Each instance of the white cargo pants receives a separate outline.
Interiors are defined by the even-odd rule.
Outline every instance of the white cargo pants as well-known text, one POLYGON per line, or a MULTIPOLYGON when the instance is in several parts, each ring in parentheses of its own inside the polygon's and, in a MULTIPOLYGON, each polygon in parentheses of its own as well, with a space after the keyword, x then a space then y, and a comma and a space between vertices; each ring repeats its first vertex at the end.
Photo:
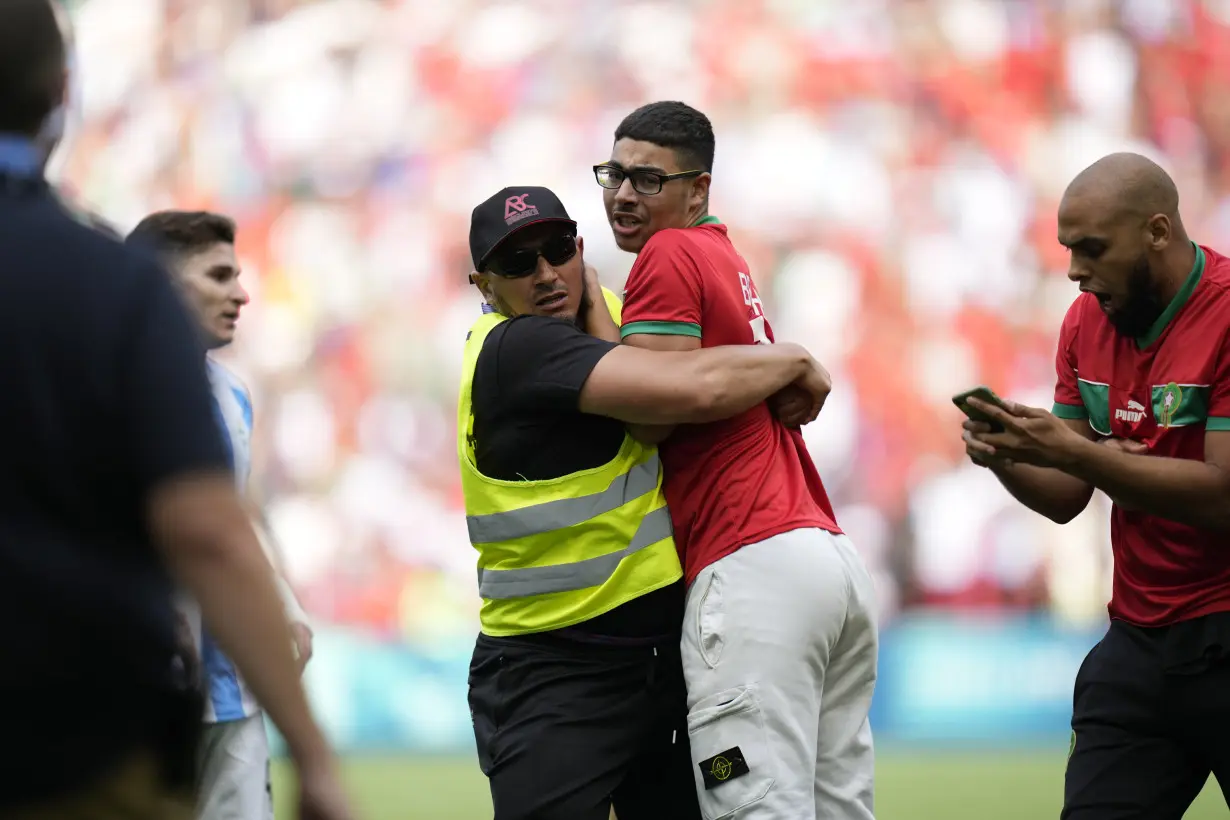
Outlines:
POLYGON ((873 817, 874 755, 868 714, 876 678, 878 641, 871 579, 849 539, 814 528, 784 533, 743 548, 703 570, 688 590, 682 640, 683 665, 688 691, 688 723, 695 783, 704 820, 868 820, 873 817))

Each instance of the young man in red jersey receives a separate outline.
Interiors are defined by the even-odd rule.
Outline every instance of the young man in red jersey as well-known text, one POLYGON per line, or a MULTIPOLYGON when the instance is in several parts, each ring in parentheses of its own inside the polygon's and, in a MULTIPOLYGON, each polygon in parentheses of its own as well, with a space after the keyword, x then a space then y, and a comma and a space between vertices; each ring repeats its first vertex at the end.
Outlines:
POLYGON ((1005 411, 977 403, 1006 428, 996 435, 987 425, 966 421, 964 437, 971 459, 991 468, 1018 501, 1062 524, 1080 513, 1097 487, 1112 497, 1113 594, 1109 606, 1110 628, 1077 672, 1063 819, 1149 818, 1179 820, 1213 772, 1225 793, 1230 785, 1230 487, 1230 259, 1189 240, 1179 215, 1177 190, 1169 176, 1150 160, 1135 154, 1111 154, 1086 169, 1069 185, 1059 208, 1059 241, 1071 251, 1069 276, 1082 290, 1061 325, 1057 358, 1058 384, 1053 412, 1009 403, 1005 411))
MULTIPOLYGON (((877 648, 872 582, 853 546, 838 527, 828 498, 798 430, 789 428, 764 404, 721 422, 639 432, 661 442, 665 492, 689 586, 681 646, 687 687, 693 776, 706 817, 860 820, 872 817, 873 755, 868 713, 876 676, 877 648)), ((625 118, 616 131, 611 160, 594 168, 618 246, 639 255, 625 285, 623 343, 656 350, 687 351, 724 345, 773 344, 773 334, 747 264, 732 245, 724 225, 707 211, 715 139, 707 117, 680 102, 659 102, 642 107, 625 118)), ((780 419, 790 421, 790 396, 779 396, 780 419)))

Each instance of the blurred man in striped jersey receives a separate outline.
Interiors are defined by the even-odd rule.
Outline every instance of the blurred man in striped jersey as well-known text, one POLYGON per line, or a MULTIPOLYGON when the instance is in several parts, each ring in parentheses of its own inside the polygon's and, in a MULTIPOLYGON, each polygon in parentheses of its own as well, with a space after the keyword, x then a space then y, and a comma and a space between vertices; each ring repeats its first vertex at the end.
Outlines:
MULTIPOLYGON (((188 600, 182 605, 184 638, 195 651, 191 661, 199 666, 206 692, 205 728, 198 758, 200 782, 198 817, 202 820, 274 820, 269 781, 269 755, 263 715, 251 692, 208 633, 202 631, 199 610, 188 600)), ((209 350, 216 350, 232 343, 241 309, 249 299, 239 280, 240 272, 235 250, 235 224, 225 216, 204 212, 164 211, 147 216, 130 234, 127 242, 152 250, 168 269, 197 319, 209 350)), ((246 495, 250 464, 250 442, 254 413, 249 391, 235 375, 211 357, 207 361, 217 420, 224 432, 239 490, 246 495)), ((304 614, 288 585, 278 577, 301 666, 310 658, 312 635, 304 614)), ((253 506, 254 517, 260 522, 260 511, 253 506)))

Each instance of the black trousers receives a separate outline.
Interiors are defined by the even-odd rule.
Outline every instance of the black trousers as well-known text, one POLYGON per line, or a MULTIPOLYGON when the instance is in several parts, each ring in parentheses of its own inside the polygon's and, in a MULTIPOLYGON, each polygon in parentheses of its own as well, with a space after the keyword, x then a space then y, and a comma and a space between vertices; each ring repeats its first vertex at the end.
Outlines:
POLYGON ((620 820, 700 820, 688 742, 685 691, 677 638, 653 647, 613 647, 584 644, 550 635, 504 638, 479 636, 470 669, 469 699, 481 769, 488 776, 497 820, 608 820, 612 803, 620 820))
POLYGON ((1140 628, 1114 620, 1102 641, 1089 653, 1077 674, 1074 695, 1072 748, 1067 767, 1062 820, 1179 820, 1213 773, 1226 796, 1230 787, 1230 613, 1220 613, 1166 627, 1140 628))

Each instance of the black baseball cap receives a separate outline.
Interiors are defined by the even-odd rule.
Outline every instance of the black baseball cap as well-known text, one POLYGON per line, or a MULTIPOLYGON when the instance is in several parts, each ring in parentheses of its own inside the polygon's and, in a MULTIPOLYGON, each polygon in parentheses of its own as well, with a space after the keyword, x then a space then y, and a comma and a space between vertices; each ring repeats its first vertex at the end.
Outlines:
POLYGON ((571 219, 559 198, 548 188, 531 186, 527 187, 506 187, 476 207, 472 213, 469 241, 473 264, 476 271, 481 271, 495 249, 510 236, 522 228, 546 222, 560 223, 571 228, 575 234, 576 222, 571 219))

